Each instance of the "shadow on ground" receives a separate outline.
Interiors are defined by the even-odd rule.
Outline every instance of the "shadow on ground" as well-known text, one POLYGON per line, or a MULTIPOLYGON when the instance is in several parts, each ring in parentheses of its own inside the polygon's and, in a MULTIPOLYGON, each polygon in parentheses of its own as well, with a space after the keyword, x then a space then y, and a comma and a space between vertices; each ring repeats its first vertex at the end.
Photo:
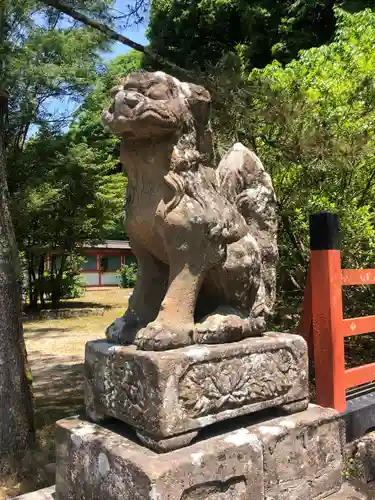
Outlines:
POLYGON ((38 428, 54 423, 59 419, 79 413, 83 408, 83 366, 82 359, 76 357, 70 358, 70 364, 66 364, 66 358, 50 357, 44 356, 43 359, 36 360, 32 363, 33 383, 33 390, 35 401, 36 424, 38 428))
POLYGON ((72 329, 68 328, 38 328, 38 330, 32 331, 34 330, 29 330, 25 327, 25 331, 27 331, 28 339, 30 339, 37 340, 46 337, 47 335, 49 339, 54 338, 60 338, 63 333, 70 333, 72 329))

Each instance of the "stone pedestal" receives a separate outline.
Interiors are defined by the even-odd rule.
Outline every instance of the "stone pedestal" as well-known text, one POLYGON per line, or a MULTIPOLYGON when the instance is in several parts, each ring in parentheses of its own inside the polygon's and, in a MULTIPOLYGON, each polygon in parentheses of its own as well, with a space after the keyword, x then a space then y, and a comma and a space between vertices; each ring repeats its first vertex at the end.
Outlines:
POLYGON ((310 406, 307 411, 262 422, 249 424, 200 441, 183 449, 172 451, 160 455, 140 445, 131 433, 125 434, 126 424, 119 424, 118 429, 105 427, 76 418, 59 421, 57 433, 57 459, 56 500, 119 500, 228 500, 321 500, 341 489, 341 425, 336 411, 310 406))
POLYGON ((281 408, 288 412, 304 410, 308 404, 307 345, 301 337, 284 333, 267 333, 262 337, 250 338, 240 342, 207 346, 199 345, 163 352, 138 351, 135 347, 114 345, 103 341, 89 342, 86 347, 85 368, 85 402, 88 416, 95 422, 100 422, 109 416, 131 425, 136 429, 139 437, 149 447, 158 451, 165 451, 187 445, 197 434, 198 430, 214 423, 273 407, 281 408))
POLYGON ((91 419, 75 417, 58 422, 56 437, 57 458, 55 500, 320 500, 331 497, 340 498, 342 483, 342 445, 344 437, 343 423, 336 411, 312 405, 307 407, 308 388, 306 343, 296 335, 267 333, 264 337, 250 339, 228 345, 196 346, 165 352, 143 352, 134 348, 108 344, 104 341, 90 342, 86 350, 86 406, 91 419), (201 430, 193 444, 188 442, 201 430))

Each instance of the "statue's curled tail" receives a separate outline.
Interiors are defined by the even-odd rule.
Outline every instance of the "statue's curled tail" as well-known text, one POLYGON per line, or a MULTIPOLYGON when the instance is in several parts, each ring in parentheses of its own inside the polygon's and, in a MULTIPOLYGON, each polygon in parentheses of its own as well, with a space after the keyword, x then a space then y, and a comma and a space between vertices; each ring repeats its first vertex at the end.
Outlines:
POLYGON ((216 172, 220 191, 238 210, 244 218, 260 248, 261 254, 261 287, 264 286, 265 306, 265 312, 267 316, 272 312, 275 300, 276 266, 278 257, 277 236, 277 204, 275 194, 270 176, 265 170, 258 156, 240 143, 236 143, 226 154, 221 161, 216 172))

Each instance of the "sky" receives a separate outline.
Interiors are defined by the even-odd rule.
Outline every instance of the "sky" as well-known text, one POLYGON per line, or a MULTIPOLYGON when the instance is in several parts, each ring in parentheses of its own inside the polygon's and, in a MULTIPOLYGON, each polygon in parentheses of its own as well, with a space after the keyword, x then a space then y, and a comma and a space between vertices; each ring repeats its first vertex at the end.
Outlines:
MULTIPOLYGON (((147 43, 147 38, 146 40, 145 32, 147 27, 145 24, 140 26, 134 26, 127 30, 122 32, 123 35, 129 38, 134 41, 143 45, 147 43)), ((111 59, 117 56, 125 53, 129 51, 130 49, 124 45, 119 42, 113 45, 113 52, 109 53, 103 55, 105 60, 111 59)), ((118 9, 122 0, 117 0, 116 4, 118 9)))
MULTIPOLYGON (((48 112, 62 114, 66 116, 72 113, 77 106, 77 102, 72 102, 68 99, 64 100, 52 100, 48 106, 48 112)), ((133 26, 126 30, 122 30, 121 34, 134 41, 143 45, 147 43, 147 40, 145 34, 147 26, 146 24, 143 25, 133 26)), ((128 53, 127 52, 132 49, 119 42, 114 43, 110 52, 103 52, 102 55, 104 61, 108 61, 122 54, 128 53)), ((115 7, 120 11, 122 10, 121 6, 124 0, 116 0, 115 7)), ((31 136, 38 129, 34 127, 31 132, 31 136)))

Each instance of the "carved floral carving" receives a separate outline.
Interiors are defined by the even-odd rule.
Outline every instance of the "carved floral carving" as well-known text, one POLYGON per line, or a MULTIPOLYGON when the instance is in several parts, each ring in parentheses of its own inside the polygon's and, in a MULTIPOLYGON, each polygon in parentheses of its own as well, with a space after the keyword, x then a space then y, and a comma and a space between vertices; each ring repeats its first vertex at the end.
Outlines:
POLYGON ((188 415, 195 418, 242 406, 273 399, 288 393, 298 379, 298 364, 291 351, 286 349, 275 352, 253 353, 242 357, 196 364, 190 367, 180 381, 179 388, 180 401, 183 408, 188 415))

